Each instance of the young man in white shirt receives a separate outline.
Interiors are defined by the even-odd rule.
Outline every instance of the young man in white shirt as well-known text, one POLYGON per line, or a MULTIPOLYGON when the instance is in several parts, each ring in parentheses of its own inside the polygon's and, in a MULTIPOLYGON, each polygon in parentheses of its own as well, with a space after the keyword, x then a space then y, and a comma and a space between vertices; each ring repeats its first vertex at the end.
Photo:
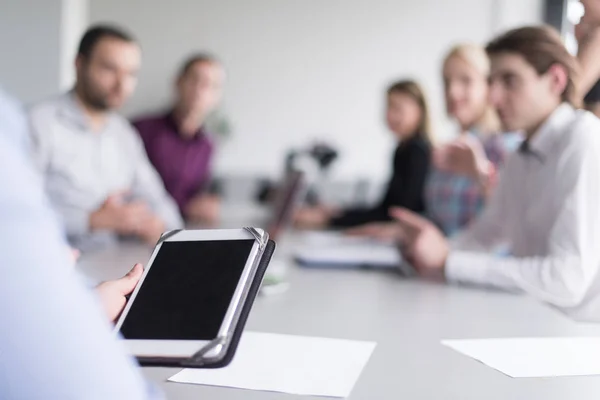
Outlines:
POLYGON ((137 82, 137 75, 141 62, 140 46, 126 33, 117 28, 109 26, 94 26, 85 33, 80 43, 75 64, 77 79, 72 91, 35 105, 30 111, 29 119, 36 160, 43 174, 46 191, 54 208, 60 216, 72 245, 83 250, 113 241, 117 236, 133 236, 154 244, 163 231, 183 227, 183 222, 174 202, 166 191, 160 178, 148 160, 142 141, 128 122, 116 112, 132 94, 137 82))
POLYGON ((600 321, 600 205, 600 121, 590 113, 575 108, 577 95, 574 79, 578 66, 576 60, 567 52, 557 32, 548 27, 527 27, 511 31, 491 42, 486 48, 492 62, 490 97, 498 112, 506 131, 522 130, 525 134, 525 140, 519 151, 509 158, 493 196, 480 218, 450 243, 432 223, 403 209, 391 211, 400 224, 403 255, 421 275, 454 282, 496 287, 501 289, 523 291, 577 318, 600 321), (500 256, 499 248, 509 249, 509 256, 500 256))

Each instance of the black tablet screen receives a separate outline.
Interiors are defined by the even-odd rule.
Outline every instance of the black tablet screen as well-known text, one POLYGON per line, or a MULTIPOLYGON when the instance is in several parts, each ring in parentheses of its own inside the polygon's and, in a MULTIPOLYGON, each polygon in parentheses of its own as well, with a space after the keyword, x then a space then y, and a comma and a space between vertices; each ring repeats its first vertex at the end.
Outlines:
POLYGON ((254 240, 242 240, 179 242, 164 242, 161 247, 121 327, 121 333, 127 339, 210 340, 216 337, 240 278, 253 245, 254 240))

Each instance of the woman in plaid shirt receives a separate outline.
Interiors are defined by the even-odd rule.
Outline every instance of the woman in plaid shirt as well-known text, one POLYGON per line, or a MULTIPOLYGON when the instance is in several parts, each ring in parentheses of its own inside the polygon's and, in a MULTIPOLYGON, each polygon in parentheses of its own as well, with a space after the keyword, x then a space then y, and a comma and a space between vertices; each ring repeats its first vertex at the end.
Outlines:
POLYGON ((425 190, 426 214, 447 236, 451 236, 468 224, 479 214, 496 182, 497 170, 502 164, 509 149, 515 148, 518 141, 514 134, 499 135, 500 126, 498 117, 488 102, 488 85, 487 80, 490 69, 490 61, 483 48, 476 45, 467 44, 457 46, 450 51, 444 62, 443 73, 447 112, 460 125, 461 133, 458 138, 434 151, 433 158, 433 165, 427 180, 425 190))

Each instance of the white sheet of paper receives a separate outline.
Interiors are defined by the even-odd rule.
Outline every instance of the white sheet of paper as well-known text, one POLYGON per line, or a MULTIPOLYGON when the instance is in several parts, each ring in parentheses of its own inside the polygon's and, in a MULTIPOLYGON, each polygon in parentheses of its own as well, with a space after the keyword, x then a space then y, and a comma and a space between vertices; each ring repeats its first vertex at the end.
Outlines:
POLYGON ((330 248, 314 247, 301 248, 296 253, 296 257, 301 261, 308 264, 343 265, 369 265, 393 268, 399 266, 402 261, 399 250, 395 247, 384 245, 348 245, 346 246, 335 246, 330 248))
POLYGON ((186 369, 168 379, 173 382, 199 384, 265 391, 274 391, 292 394, 337 397, 345 397, 349 396, 364 367, 367 363, 377 343, 345 340, 264 333, 246 332, 242 337, 235 357, 230 365, 221 369, 186 369))
POLYGON ((394 244, 393 240, 384 241, 386 240, 376 240, 371 238, 356 236, 350 236, 338 231, 307 231, 300 235, 300 242, 306 245, 326 246, 335 245, 349 245, 354 244, 377 243, 394 244))
POLYGON ((339 266, 355 266, 368 265, 395 268, 402 264, 402 258, 397 246, 391 242, 383 242, 367 238, 353 237, 349 237, 337 232, 309 232, 304 235, 301 240, 302 244, 295 252, 296 258, 305 264, 339 266))
POLYGON ((600 375, 600 337, 573 337, 569 338, 517 338, 495 339, 459 340, 445 340, 441 343, 513 378, 529 378, 596 375, 600 375))

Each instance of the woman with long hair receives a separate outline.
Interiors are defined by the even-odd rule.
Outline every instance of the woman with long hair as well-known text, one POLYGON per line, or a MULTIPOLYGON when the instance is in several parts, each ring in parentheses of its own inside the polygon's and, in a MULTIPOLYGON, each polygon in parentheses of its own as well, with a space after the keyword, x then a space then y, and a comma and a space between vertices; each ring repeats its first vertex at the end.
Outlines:
POLYGON ((397 139, 398 143, 393 160, 393 172, 385 193, 381 201, 374 208, 368 208, 337 210, 325 207, 306 208, 299 211, 296 216, 296 222, 298 226, 306 228, 322 228, 327 227, 346 228, 371 223, 391 220, 388 210, 394 206, 404 207, 418 213, 423 213, 425 209, 423 193, 430 162, 431 136, 428 105, 422 90, 416 82, 409 80, 404 80, 391 84, 386 93, 387 100, 386 117, 387 126, 397 139))

